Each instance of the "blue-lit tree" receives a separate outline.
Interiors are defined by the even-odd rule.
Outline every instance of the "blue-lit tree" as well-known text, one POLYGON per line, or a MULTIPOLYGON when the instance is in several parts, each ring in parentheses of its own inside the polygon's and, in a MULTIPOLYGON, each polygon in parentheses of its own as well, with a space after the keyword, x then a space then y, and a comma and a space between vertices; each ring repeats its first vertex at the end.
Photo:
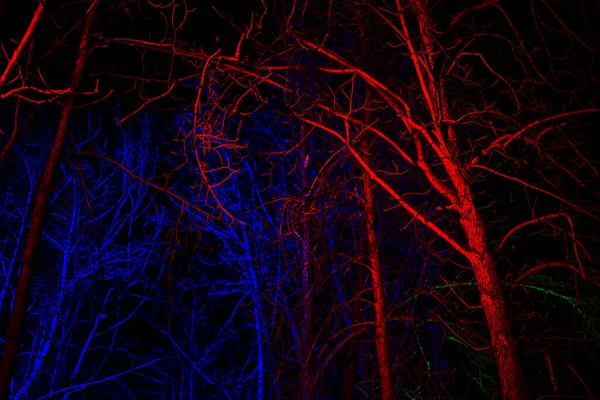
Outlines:
MULTIPOLYGON (((107 378, 103 367, 117 352, 114 345, 127 346, 117 338, 120 325, 125 324, 148 299, 136 294, 135 286, 146 286, 149 265, 164 247, 159 239, 167 223, 167 216, 149 195, 149 188, 112 163, 103 159, 82 159, 76 155, 82 149, 92 147, 102 154, 113 152, 115 160, 139 176, 154 175, 156 156, 151 154, 151 133, 147 124, 139 135, 124 132, 119 140, 110 144, 100 137, 101 124, 90 117, 89 125, 76 131, 80 142, 62 164, 57 190, 53 191, 40 256, 43 272, 35 281, 27 324, 28 332, 19 362, 20 367, 13 383, 14 398, 25 398, 55 391, 66 394, 83 388, 96 378, 107 378), (131 311, 127 311, 127 303, 137 304, 131 311)), ((27 198, 10 200, 11 193, 32 193, 21 189, 22 185, 32 185, 35 181, 23 182, 27 175, 8 182, 3 218, 21 218, 19 223, 23 230, 28 224, 21 219, 27 212, 27 198), (10 203, 23 204, 18 208, 10 207, 10 203)), ((15 161, 27 171, 39 163, 40 155, 26 147, 30 155, 14 147, 15 161)), ((5 260, 5 272, 14 276, 14 261, 5 260)), ((14 247, 4 254, 18 254, 21 247, 17 236, 14 247)), ((6 297, 11 298, 15 288, 6 287, 6 297)))

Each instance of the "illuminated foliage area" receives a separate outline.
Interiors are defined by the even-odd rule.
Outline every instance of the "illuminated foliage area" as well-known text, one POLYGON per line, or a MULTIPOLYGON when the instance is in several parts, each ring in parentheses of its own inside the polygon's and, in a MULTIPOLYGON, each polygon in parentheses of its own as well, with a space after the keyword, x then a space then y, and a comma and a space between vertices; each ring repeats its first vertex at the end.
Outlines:
POLYGON ((372 399, 593 398, 600 389, 595 366, 600 362, 599 198, 597 131, 598 8, 594 1, 414 0, 279 0, 239 2, 102 0, 73 2, 0 2, 0 40, 4 50, 0 70, 0 303, 0 398, 15 399, 372 399))

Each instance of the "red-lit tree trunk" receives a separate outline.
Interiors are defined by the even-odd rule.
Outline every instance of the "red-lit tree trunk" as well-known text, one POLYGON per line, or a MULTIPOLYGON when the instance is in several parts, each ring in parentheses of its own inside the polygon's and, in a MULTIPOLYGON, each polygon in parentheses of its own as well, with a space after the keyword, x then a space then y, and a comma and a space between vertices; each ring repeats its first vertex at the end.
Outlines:
MULTIPOLYGON (((476 207, 470 184, 461 170, 461 162, 456 147, 456 134, 451 124, 445 132, 439 122, 435 124, 434 134, 438 141, 437 152, 451 181, 453 193, 447 195, 460 215, 460 223, 466 237, 469 249, 468 259, 471 264, 479 288, 481 303, 488 326, 494 355, 500 379, 503 397, 508 400, 527 399, 528 393, 522 363, 512 331, 510 312, 503 296, 501 284, 489 245, 484 222, 476 207)), ((426 100, 431 117, 436 119, 451 118, 449 100, 446 95, 443 81, 437 85, 431 78, 435 69, 434 61, 436 54, 433 47, 435 42, 432 34, 434 30, 429 19, 426 0, 419 0, 413 4, 413 14, 418 23, 423 55, 419 57, 410 38, 409 30, 403 15, 403 10, 397 0, 398 10, 413 64, 419 78, 421 90, 426 100), (439 106, 433 104, 437 97, 439 106)))
MULTIPOLYGON (((386 327, 387 323, 387 304, 385 295, 383 270, 379 253, 379 242, 376 227, 376 205, 374 191, 374 184, 369 174, 363 173, 362 178, 363 191, 365 197, 364 202, 366 229, 369 261, 374 303, 375 325, 375 341, 379 373, 381 381, 381 392, 382 400, 392 400, 394 396, 394 389, 390 356, 390 352, 386 327)), ((355 9, 359 23, 359 29, 361 44, 361 64, 364 69, 369 69, 371 35, 369 33, 371 28, 366 20, 366 14, 361 15, 360 10, 355 9)), ((369 110, 373 108, 371 88, 366 87, 366 105, 369 110)), ((364 140, 362 145, 367 155, 372 147, 368 141, 364 140)), ((364 119, 366 123, 371 123, 371 112, 367 111, 364 119)))
POLYGON ((487 322, 490 334, 492 347, 502 387, 503 399, 525 399, 529 398, 522 364, 511 328, 511 320, 508 308, 502 292, 500 282, 487 242, 483 224, 476 214, 474 219, 460 218, 468 238, 471 248, 474 253, 470 260, 479 287, 481 303, 487 322), (464 227, 465 222, 470 227, 464 227))
POLYGON ((94 1, 88 12, 79 46, 78 54, 70 86, 70 92, 67 97, 61 116, 55 140, 45 169, 41 179, 40 185, 34 207, 31 224, 26 240, 23 256, 23 262, 21 267, 5 342, 3 355, 0 367, 0 399, 8 398, 22 331, 27 315, 28 298, 33 276, 33 269, 37 254, 42 233, 42 227, 51 193, 53 179, 60 161, 65 141, 67 136, 72 113, 75 105, 75 93, 82 76, 86 57, 88 53, 88 42, 89 32, 95 13, 98 1, 94 1))
POLYGON ((522 363, 512 331, 510 314, 502 290, 500 281, 490 248, 484 223, 475 206, 470 186, 461 173, 456 160, 450 157, 446 167, 457 190, 457 207, 460 211, 460 223, 463 229, 469 245, 468 259, 473 269, 480 293, 481 304, 488 326, 491 340, 491 344, 501 383, 503 399, 520 400, 529 398, 522 363))
POLYGON ((368 242, 368 248, 374 301, 375 321, 375 340, 379 372, 381 381, 382 395, 382 400, 390 400, 394 399, 394 395, 388 339, 386 327, 387 322, 386 305, 383 274, 381 262, 379 254, 379 246, 375 224, 375 199, 373 191, 373 184, 369 175, 365 173, 363 176, 363 188, 365 196, 365 208, 366 226, 368 242))

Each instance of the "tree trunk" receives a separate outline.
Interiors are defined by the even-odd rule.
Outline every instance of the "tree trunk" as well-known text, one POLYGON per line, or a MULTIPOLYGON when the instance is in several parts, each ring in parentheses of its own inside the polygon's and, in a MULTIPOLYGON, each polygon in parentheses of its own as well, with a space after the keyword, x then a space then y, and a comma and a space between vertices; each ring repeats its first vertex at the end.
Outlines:
MULTIPOLYGON (((438 154, 454 188, 454 204, 460 215, 460 222, 465 234, 469 247, 468 258, 473 269, 480 293, 481 303, 490 333, 491 342, 502 388, 503 399, 508 400, 528 399, 528 394, 523 368, 511 328, 511 322, 509 310, 502 293, 502 289, 490 249, 484 223, 476 208, 470 184, 463 174, 461 162, 456 149, 456 134, 452 125, 448 126, 446 135, 442 134, 442 127, 436 123, 434 128, 435 134, 439 141, 438 154)), ((417 52, 409 38, 407 42, 420 83, 421 88, 427 103, 432 119, 451 118, 449 102, 442 81, 437 87, 435 81, 428 77, 435 69, 435 60, 434 39, 432 34, 435 30, 428 15, 427 2, 422 0, 412 3, 412 10, 419 24, 419 32, 424 52, 419 63, 417 52), (439 110, 433 101, 436 97, 440 102, 439 110)), ((399 0, 396 0, 403 28, 408 39, 409 32, 399 0)))
POLYGON ((393 383, 391 373, 391 363, 389 355, 389 350, 388 339, 386 329, 387 318, 386 311, 386 304, 381 262, 380 261, 377 235, 375 227, 375 201, 373 191, 373 182, 366 172, 363 176, 363 188, 365 195, 365 205, 367 236, 368 236, 370 268, 372 280, 372 287, 374 299, 375 317, 375 340, 378 365, 382 389, 382 400, 392 400, 394 396, 393 383))
POLYGON ((460 215, 460 223, 464 231, 469 247, 468 259, 473 269, 478 286, 482 306, 490 334, 492 348, 500 379, 502 390, 502 398, 506 400, 523 400, 529 398, 524 372, 521 360, 512 331, 510 313, 502 292, 501 284, 490 249, 484 222, 476 208, 470 185, 460 170, 459 163, 455 156, 450 156, 444 163, 457 194, 457 209, 460 215))
MULTIPOLYGON (((386 326, 387 322, 386 305, 383 274, 379 252, 379 246, 375 224, 375 206, 374 185, 368 173, 363 173, 362 178, 365 197, 365 214, 368 245, 368 251, 374 301, 375 321, 375 340, 378 366, 381 382, 383 400, 392 400, 394 396, 394 387, 392 379, 391 364, 386 326)), ((371 27, 367 18, 358 16, 360 21, 359 28, 361 43, 361 64, 363 68, 370 69, 370 51, 371 27)), ((366 87, 366 106, 371 110, 371 89, 366 87)), ((367 112, 364 119, 365 124, 371 123, 371 112, 367 112)), ((363 141, 363 146, 368 154, 371 146, 367 141, 363 141)))
POLYGON ((508 400, 523 400, 529 398, 522 365, 515 340, 512 332, 510 314, 501 289, 501 285, 488 244, 483 222, 473 206, 471 210, 461 216, 461 223, 465 231, 470 248, 473 254, 470 260, 479 288, 481 303, 487 322, 490 333, 492 347, 502 387, 502 398, 508 400))
POLYGON ((0 399, 9 398, 10 384, 12 378, 21 335, 26 317, 28 298, 33 276, 33 265, 37 256, 38 248, 42 233, 42 226, 51 192, 51 187, 55 173, 58 168, 68 129, 75 103, 75 91, 79 85, 88 51, 88 37, 98 1, 94 1, 88 12, 84 28, 79 45, 78 55, 70 86, 71 93, 67 96, 66 102, 62 112, 56 137, 49 158, 48 163, 43 174, 33 212, 31 225, 26 239, 23 260, 18 281, 7 333, 2 360, 0 366, 0 399))

